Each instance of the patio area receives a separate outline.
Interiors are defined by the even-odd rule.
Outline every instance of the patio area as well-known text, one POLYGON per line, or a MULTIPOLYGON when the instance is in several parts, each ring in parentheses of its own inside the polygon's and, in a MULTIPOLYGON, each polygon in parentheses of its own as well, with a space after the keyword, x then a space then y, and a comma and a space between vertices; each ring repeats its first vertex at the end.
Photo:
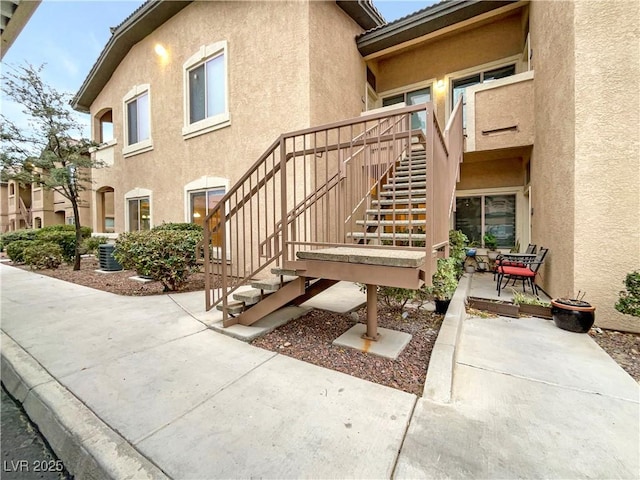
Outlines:
MULTIPOLYGON (((496 285, 496 281, 492 272, 474 272, 476 273, 464 275, 472 275, 470 290, 468 297, 472 297, 509 302, 513 301, 513 290, 523 293, 522 281, 517 281, 514 287, 510 281, 508 286, 503 288, 499 297, 496 285)), ((538 287, 539 298, 543 301, 549 302, 550 298, 538 287)), ((532 288, 527 287, 525 294, 531 297, 533 296, 532 288)))

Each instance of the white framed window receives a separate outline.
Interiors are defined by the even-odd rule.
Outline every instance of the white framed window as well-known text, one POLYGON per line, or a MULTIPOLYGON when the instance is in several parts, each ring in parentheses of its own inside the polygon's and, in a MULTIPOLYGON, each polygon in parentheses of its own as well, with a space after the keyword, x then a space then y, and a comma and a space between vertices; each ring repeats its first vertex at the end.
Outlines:
MULTIPOLYGON (((379 95, 382 99, 382 108, 394 105, 399 105, 403 104, 407 106, 416 105, 432 101, 432 95, 434 80, 428 80, 380 93, 379 95)), ((426 112, 417 112, 412 114, 411 125, 412 129, 426 129, 426 112)))
POLYGON ((151 150, 153 146, 151 132, 151 113, 150 109, 151 101, 151 97, 150 88, 148 84, 136 86, 126 94, 123 100, 123 104, 125 133, 125 145, 123 149, 123 156, 129 156, 145 152, 151 150))
POLYGON ((126 231, 150 230, 152 223, 152 213, 151 209, 152 195, 151 190, 139 188, 137 188, 130 191, 125 194, 125 209, 126 231))
POLYGON ((228 54, 226 41, 220 41, 200 48, 197 52, 184 63, 184 120, 183 135, 188 138, 209 132, 230 125, 228 93, 228 54))
POLYGON ((445 85, 448 85, 446 114, 447 120, 461 95, 463 99, 463 126, 466 125, 466 102, 465 89, 471 86, 488 82, 516 74, 521 56, 517 55, 496 61, 459 71, 450 73, 445 76, 445 85))

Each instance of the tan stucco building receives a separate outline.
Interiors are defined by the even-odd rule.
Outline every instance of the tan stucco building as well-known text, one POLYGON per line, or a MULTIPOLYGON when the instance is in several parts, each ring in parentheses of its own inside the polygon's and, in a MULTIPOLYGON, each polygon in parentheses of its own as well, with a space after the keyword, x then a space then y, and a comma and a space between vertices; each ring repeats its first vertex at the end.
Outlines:
POLYGON ((481 243, 484 232, 494 232, 502 249, 531 243, 551 249, 537 282, 552 296, 570 295, 582 290, 598 309, 598 325, 640 331, 638 322, 613 310, 625 274, 640 267, 640 173, 638 88, 639 62, 638 22, 640 5, 634 1, 530 1, 478 2, 464 0, 441 2, 387 25, 369 2, 147 2, 116 29, 74 100, 74 108, 91 114, 93 138, 103 143, 95 154, 110 166, 93 172, 92 225, 95 232, 122 232, 175 221, 200 221, 281 133, 361 115, 362 111, 432 101, 439 123, 444 127, 459 96, 464 98, 465 153, 456 193, 456 211, 450 223, 481 243))

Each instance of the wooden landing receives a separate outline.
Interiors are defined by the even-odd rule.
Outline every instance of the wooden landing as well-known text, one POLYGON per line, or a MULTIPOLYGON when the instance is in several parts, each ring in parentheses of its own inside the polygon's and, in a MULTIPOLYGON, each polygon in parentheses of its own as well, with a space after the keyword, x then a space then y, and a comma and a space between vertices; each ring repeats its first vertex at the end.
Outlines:
POLYGON ((311 251, 302 251, 297 253, 298 261, 294 262, 296 270, 307 277, 346 281, 392 287, 416 289, 421 287, 424 283, 424 277, 421 267, 425 264, 426 253, 422 251, 415 251, 396 249, 381 249, 342 247, 336 247, 311 251))

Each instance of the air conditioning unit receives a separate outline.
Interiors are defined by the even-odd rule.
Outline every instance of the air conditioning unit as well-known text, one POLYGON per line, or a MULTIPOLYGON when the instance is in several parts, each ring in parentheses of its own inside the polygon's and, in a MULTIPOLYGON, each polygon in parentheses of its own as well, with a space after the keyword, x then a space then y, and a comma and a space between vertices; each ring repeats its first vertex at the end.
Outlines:
POLYGON ((99 247, 99 261, 100 269, 106 271, 119 271, 123 269, 123 268, 119 263, 113 256, 113 253, 115 249, 115 245, 111 244, 100 244, 99 247))

